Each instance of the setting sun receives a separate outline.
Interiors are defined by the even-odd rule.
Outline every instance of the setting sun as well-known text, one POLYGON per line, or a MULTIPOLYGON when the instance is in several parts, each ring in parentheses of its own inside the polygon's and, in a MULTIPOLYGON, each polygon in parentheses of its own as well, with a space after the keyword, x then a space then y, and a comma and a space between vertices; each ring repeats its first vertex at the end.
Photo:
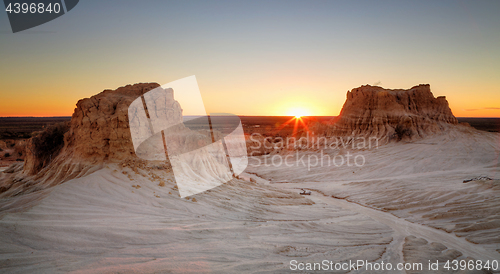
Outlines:
POLYGON ((302 108, 292 108, 294 109, 290 109, 287 114, 290 116, 293 116, 298 119, 304 116, 309 116, 310 114, 309 110, 302 108))

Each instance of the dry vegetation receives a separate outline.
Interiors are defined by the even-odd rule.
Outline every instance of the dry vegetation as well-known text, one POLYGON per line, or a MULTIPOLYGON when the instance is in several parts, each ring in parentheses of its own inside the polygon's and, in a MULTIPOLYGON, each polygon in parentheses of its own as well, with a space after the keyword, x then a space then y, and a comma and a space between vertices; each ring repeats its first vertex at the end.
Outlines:
POLYGON ((39 170, 46 166, 57 156, 64 145, 64 135, 69 129, 69 122, 61 122, 55 124, 48 127, 43 131, 34 133, 32 138, 31 143, 28 148, 33 155, 38 159, 40 159, 39 163, 36 169, 39 170))
POLYGON ((33 132, 40 131, 52 124, 71 120, 70 117, 0 117, 0 140, 4 140, 11 139, 15 140, 20 139, 27 139, 31 137, 33 132))

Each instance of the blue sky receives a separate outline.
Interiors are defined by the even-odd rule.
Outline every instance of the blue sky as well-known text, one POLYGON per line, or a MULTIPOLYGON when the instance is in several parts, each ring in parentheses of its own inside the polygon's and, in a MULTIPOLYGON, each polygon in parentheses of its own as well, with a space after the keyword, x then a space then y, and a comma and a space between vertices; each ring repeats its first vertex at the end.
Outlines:
POLYGON ((208 112, 229 112, 242 115, 285 115, 293 108, 307 109, 312 115, 338 115, 345 99, 346 91, 365 84, 377 84, 386 88, 408 88, 423 83, 429 83, 435 96, 446 95, 455 116, 479 116, 500 117, 500 91, 500 1, 146 1, 105 0, 101 1, 82 1, 68 14, 35 28, 15 34, 11 33, 6 13, 0 11, 0 55, 1 59, 0 116, 40 115, 71 115, 76 101, 104 90, 138 82, 156 82, 163 84, 191 75, 196 75, 208 112))

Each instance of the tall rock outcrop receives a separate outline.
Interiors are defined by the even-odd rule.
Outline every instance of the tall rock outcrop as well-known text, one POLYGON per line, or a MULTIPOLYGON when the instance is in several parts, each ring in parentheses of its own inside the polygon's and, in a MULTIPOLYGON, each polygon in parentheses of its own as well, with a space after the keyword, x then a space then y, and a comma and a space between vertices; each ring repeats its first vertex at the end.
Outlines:
MULTIPOLYGON (((132 144, 128 120, 128 107, 136 98, 153 89, 160 86, 156 83, 139 83, 141 84, 129 85, 113 90, 106 90, 96 95, 78 101, 69 125, 69 129, 64 135, 64 145, 57 157, 52 156, 53 161, 74 162, 85 163, 97 165, 107 161, 121 161, 134 156, 134 148, 132 144)), ((24 172, 30 175, 33 175, 39 172, 38 167, 30 165, 37 161, 37 156, 32 153, 34 149, 28 149, 28 153, 25 165, 24 172)), ((30 145, 33 145, 31 140, 30 145)))
POLYGON ((18 195, 18 193, 28 193, 47 188, 77 177, 81 177, 101 168, 105 162, 121 162, 136 158, 132 142, 128 119, 128 107, 134 100, 149 91, 160 86, 156 83, 141 83, 122 87, 115 90, 106 90, 94 96, 78 101, 69 125, 62 124, 51 127, 28 140, 26 147, 26 156, 22 173, 16 172, 4 180, 0 180, 0 198, 18 195))
POLYGON ((65 136, 65 147, 63 152, 70 153, 72 157, 79 158, 94 163, 100 163, 106 161, 120 161, 129 157, 134 156, 134 150, 131 139, 128 116, 128 107, 136 98, 153 89, 160 86, 156 83, 128 85, 114 90, 106 90, 90 98, 83 99, 78 102, 71 119, 69 132, 65 136))
POLYGON ((407 90, 399 89, 385 89, 381 87, 368 85, 359 87, 347 92, 347 97, 341 112, 339 116, 335 118, 328 130, 328 135, 344 136, 349 135, 360 136, 374 136, 386 141, 397 140, 410 140, 442 131, 448 125, 458 123, 449 106, 445 96, 434 97, 430 89, 430 85, 426 84, 413 87, 407 90))
POLYGON ((112 163, 119 163, 123 167, 130 167, 137 172, 137 168, 149 168, 161 169, 167 172, 174 171, 177 175, 176 180, 181 196, 187 196, 207 190, 230 180, 243 170, 236 168, 247 165, 236 165, 246 159, 246 155, 238 157, 232 165, 228 163, 228 153, 236 158, 234 151, 245 153, 247 147, 235 141, 237 136, 227 136, 223 134, 229 125, 234 126, 228 134, 235 130, 240 123, 239 117, 228 118, 224 116, 208 118, 202 117, 188 121, 191 128, 184 123, 180 104, 174 98, 174 89, 164 89, 156 83, 130 85, 113 90, 106 90, 94 96, 79 101, 70 122, 55 124, 36 134, 28 141, 24 166, 16 166, 9 169, 10 176, 0 176, 0 198, 6 198, 39 191, 57 185, 74 178, 85 176, 112 163))

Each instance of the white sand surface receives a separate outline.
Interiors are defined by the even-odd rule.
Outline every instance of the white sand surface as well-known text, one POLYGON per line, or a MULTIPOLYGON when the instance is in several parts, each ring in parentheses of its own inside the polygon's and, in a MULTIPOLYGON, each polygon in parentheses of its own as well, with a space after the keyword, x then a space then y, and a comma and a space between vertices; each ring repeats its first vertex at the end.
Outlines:
MULTIPOLYGON (((500 180, 481 180, 463 183, 467 179, 483 176, 500 179, 499 155, 500 151, 500 135, 492 133, 472 132, 456 130, 444 135, 436 136, 412 143, 395 143, 368 150, 354 150, 350 149, 326 151, 332 155, 350 153, 354 155, 363 154, 366 160, 364 166, 320 166, 308 168, 297 168, 297 164, 291 160, 293 167, 269 165, 249 168, 249 172, 270 180, 272 185, 285 189, 299 191, 305 189, 313 191, 312 200, 318 202, 318 200, 369 216, 375 220, 391 227, 394 233, 392 237, 399 243, 394 245, 402 251, 401 246, 407 236, 414 236, 432 242, 443 244, 448 248, 458 250, 462 255, 457 259, 469 257, 484 260, 500 259, 500 180)), ((318 152, 305 151, 298 154, 300 159, 304 154, 306 160, 309 155, 318 155, 318 152)), ((265 155, 259 158, 263 164, 265 155)), ((298 162, 298 157, 294 156, 294 160, 298 162)))
MULTIPOLYGON (((186 200, 180 198, 171 173, 110 165, 90 175, 64 183, 36 196, 14 197, 9 202, 14 205, 22 199, 31 199, 30 208, 17 212, 11 210, 0 213, 0 271, 11 273, 290 273, 290 260, 307 263, 316 263, 329 260, 335 263, 356 260, 391 263, 424 262, 426 268, 428 260, 465 259, 500 260, 500 231, 498 223, 500 211, 500 190, 497 181, 477 181, 464 184, 462 180, 482 175, 500 179, 500 169, 498 164, 499 134, 462 134, 452 132, 446 136, 437 136, 420 142, 391 144, 375 149, 362 151, 367 158, 364 167, 317 167, 312 169, 293 167, 249 167, 243 176, 257 181, 235 180, 186 200), (302 196, 298 194, 300 188, 313 190, 311 196, 302 196), (152 173, 166 181, 162 188, 152 177, 152 173)), ((357 270, 349 273, 385 273, 380 271, 357 270)), ((441 273, 437 271, 411 272, 406 273, 441 273)), ((304 155, 318 154, 307 150, 304 155)))
POLYGON ((67 272, 74 271, 78 273, 200 273, 287 272, 291 258, 318 261, 325 259, 338 261, 361 258, 372 261, 379 260, 392 239, 389 227, 366 216, 331 205, 314 203, 300 195, 265 185, 243 181, 234 181, 195 197, 197 202, 179 198, 172 182, 167 180, 166 186, 161 187, 156 183, 127 169, 132 181, 116 167, 111 166, 86 177, 73 180, 53 188, 46 198, 25 212, 5 214, 0 221, 0 268, 10 273, 23 273, 35 271, 41 273, 67 272))

